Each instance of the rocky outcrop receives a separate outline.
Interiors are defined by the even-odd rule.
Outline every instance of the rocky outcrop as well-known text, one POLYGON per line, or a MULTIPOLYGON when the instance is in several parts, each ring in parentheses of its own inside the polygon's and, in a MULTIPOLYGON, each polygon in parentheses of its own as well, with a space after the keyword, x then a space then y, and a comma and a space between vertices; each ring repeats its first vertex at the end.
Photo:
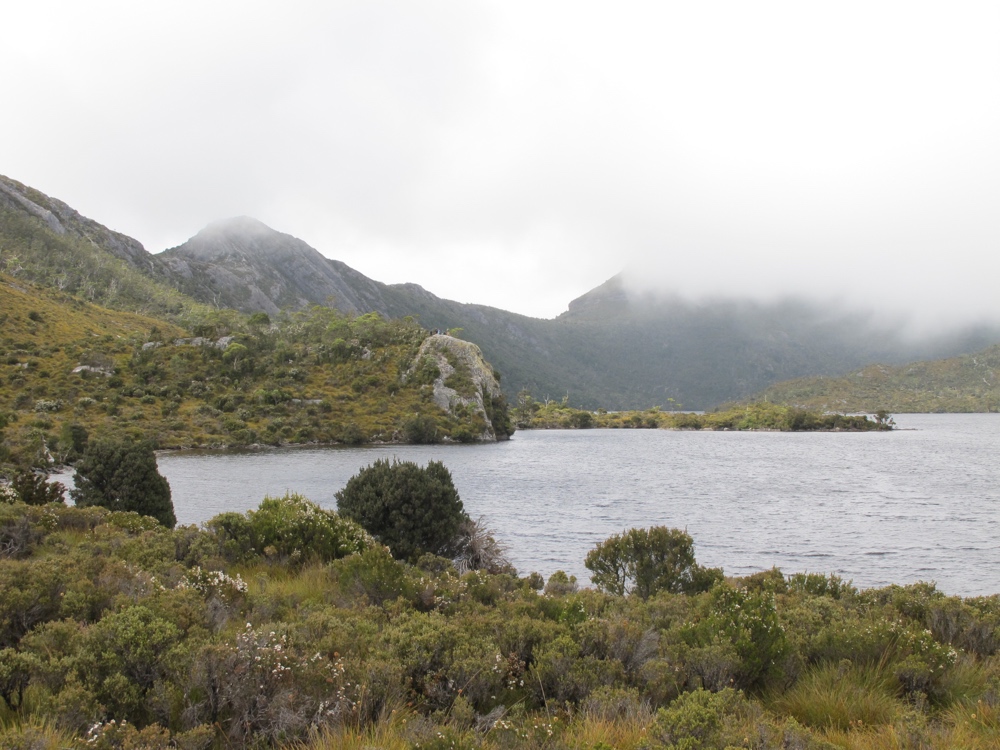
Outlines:
POLYGON ((65 203, 9 178, 0 176, 0 206, 22 211, 44 222, 49 229, 58 235, 70 235, 84 240, 94 246, 108 252, 146 274, 158 276, 162 270, 155 258, 148 253, 140 242, 123 234, 114 231, 84 216, 65 203))
POLYGON ((443 334, 434 334, 425 339, 403 380, 412 377, 420 370, 426 371, 429 365, 436 367, 438 374, 430 385, 433 389, 432 399, 437 406, 456 417, 467 417, 471 414, 479 416, 487 427, 478 438, 484 441, 503 440, 509 438, 506 425, 494 424, 500 418, 496 411, 495 403, 503 399, 502 390, 492 368, 485 360, 479 347, 472 343, 443 334))
POLYGON ((283 309, 297 310, 315 304, 331 304, 344 312, 357 315, 375 311, 388 316, 389 310, 383 295, 383 286, 338 261, 328 259, 302 240, 274 230, 257 220, 247 217, 238 217, 211 224, 182 245, 155 256, 167 267, 172 285, 186 294, 219 307, 228 307, 248 313, 262 311, 272 315, 283 309))

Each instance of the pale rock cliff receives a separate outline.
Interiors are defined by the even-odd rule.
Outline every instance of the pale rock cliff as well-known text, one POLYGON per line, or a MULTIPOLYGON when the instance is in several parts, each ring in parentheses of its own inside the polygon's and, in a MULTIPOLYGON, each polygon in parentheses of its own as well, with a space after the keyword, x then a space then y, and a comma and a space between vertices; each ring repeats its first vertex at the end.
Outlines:
POLYGON ((490 417, 492 411, 485 399, 503 398, 502 390, 491 366, 486 362, 480 349, 473 343, 442 334, 432 334, 424 340, 409 370, 404 377, 412 376, 416 369, 429 358, 433 360, 440 372, 432 384, 434 404, 453 415, 470 411, 482 418, 487 427, 479 439, 485 441, 503 440, 509 437, 505 432, 498 433, 490 417), (451 377, 457 373, 461 384, 458 389, 445 383, 456 383, 451 377))

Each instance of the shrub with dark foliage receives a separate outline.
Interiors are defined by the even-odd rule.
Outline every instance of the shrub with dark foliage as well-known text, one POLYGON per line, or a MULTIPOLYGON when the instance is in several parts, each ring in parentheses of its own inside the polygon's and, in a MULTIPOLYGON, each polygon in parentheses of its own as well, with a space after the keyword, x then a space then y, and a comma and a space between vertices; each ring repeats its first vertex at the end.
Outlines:
POLYGON ((414 559, 424 553, 450 555, 462 523, 468 519, 448 469, 440 462, 431 461, 425 468, 411 462, 380 459, 350 479, 345 487, 336 494, 340 514, 359 523, 380 542, 389 546, 395 558, 405 560, 414 559))
POLYGON ((65 488, 60 482, 49 483, 44 474, 38 474, 30 470, 21 470, 13 479, 11 486, 23 502, 29 505, 43 505, 54 502, 63 504, 65 488))
POLYGON ((77 506, 102 506, 114 511, 132 511, 152 517, 168 528, 172 528, 176 522, 169 483, 158 471, 152 445, 146 441, 105 439, 90 442, 82 458, 77 464, 74 478, 75 488, 70 493, 77 506))

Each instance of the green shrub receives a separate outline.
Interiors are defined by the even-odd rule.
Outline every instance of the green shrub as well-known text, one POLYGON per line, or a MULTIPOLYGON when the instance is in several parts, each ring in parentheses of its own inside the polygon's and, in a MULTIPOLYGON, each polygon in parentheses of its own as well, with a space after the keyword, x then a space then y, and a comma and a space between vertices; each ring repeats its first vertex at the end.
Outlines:
POLYGON ((403 427, 403 435, 406 442, 416 444, 431 444, 440 442, 440 438, 437 427, 436 421, 431 416, 418 414, 404 422, 403 427))
POLYGON ((134 441, 123 438, 91 441, 77 466, 74 477, 75 489, 70 492, 75 504, 82 507, 97 505, 116 511, 133 511, 156 518, 162 525, 172 528, 176 523, 169 484, 158 471, 152 445, 147 441, 134 441))
POLYGON ((695 563, 692 538, 685 532, 665 527, 655 527, 648 529, 632 529, 621 534, 610 537, 588 553, 585 562, 586 567, 594 573, 590 579, 600 588, 615 595, 634 594, 644 599, 659 591, 678 593, 693 593, 706 590, 722 577, 721 570, 703 569, 695 563))
POLYGON ((39 474, 32 471, 24 470, 16 474, 11 484, 13 489, 22 501, 29 505, 44 505, 50 503, 64 503, 65 488, 61 483, 55 482, 51 483, 47 482, 45 475, 39 474))
POLYGON ((622 664, 616 660, 606 660, 582 653, 580 645, 570 635, 563 635, 539 647, 535 653, 535 660, 531 670, 534 677, 532 687, 538 686, 540 702, 549 701, 560 703, 567 701, 576 703, 587 697, 596 689, 624 683, 625 674, 622 664))
POLYGON ((432 461, 424 468, 414 463, 380 459, 350 479, 345 487, 336 493, 340 514, 357 522, 382 543, 387 545, 396 559, 415 559, 425 553, 441 554, 449 553, 463 522, 468 520, 448 469, 442 463, 432 461))
POLYGON ((707 647, 729 643, 736 660, 731 666, 735 686, 747 688, 758 686, 779 671, 788 647, 783 627, 779 621, 774 593, 764 591, 753 591, 721 583, 713 588, 706 602, 706 610, 697 623, 685 626, 685 639, 690 646, 707 647))
POLYGON ((857 590, 850 581, 845 582, 838 576, 831 574, 827 576, 811 573, 797 573, 790 576, 787 583, 790 590, 797 591, 817 596, 829 597, 836 600, 856 594, 857 590))
POLYGON ((218 515, 206 524, 207 528, 218 537, 224 556, 233 561, 247 561, 256 557, 268 556, 299 564, 309 561, 330 561, 366 550, 374 544, 372 538, 356 523, 330 510, 323 509, 301 495, 291 493, 279 498, 265 497, 257 510, 243 514, 230 512, 218 515))
POLYGON ((575 576, 570 576, 561 570, 558 570, 551 575, 544 586, 544 592, 546 596, 559 597, 574 593, 578 590, 577 580, 575 576))
POLYGON ((380 606, 385 603, 399 598, 412 599, 417 591, 414 582, 409 578, 403 565, 396 561, 384 546, 374 545, 359 554, 350 556, 335 562, 331 568, 331 574, 338 583, 341 591, 366 600, 370 604, 380 606))
POLYGON ((182 637, 180 630, 173 624, 157 616, 147 607, 139 605, 105 616, 87 632, 78 667, 80 677, 91 687, 96 698, 106 707, 111 718, 138 720, 148 720, 150 707, 146 701, 146 695, 165 674, 167 653, 182 637))
POLYGON ((731 747, 743 747, 746 735, 742 727, 746 719, 754 713, 752 707, 739 692, 727 688, 715 693, 700 689, 680 696, 669 707, 659 710, 655 721, 650 730, 650 736, 668 748, 679 750, 720 750, 731 747))

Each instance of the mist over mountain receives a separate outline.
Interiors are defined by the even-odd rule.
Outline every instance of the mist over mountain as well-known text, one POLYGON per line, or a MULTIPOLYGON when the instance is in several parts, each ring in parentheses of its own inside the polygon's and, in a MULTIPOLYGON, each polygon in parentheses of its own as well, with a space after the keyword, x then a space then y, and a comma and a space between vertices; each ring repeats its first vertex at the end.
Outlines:
POLYGON ((655 405, 702 409, 726 401, 746 397, 777 381, 808 375, 832 375, 876 361, 894 363, 972 352, 1000 339, 1000 331, 990 327, 970 327, 944 335, 912 338, 903 327, 872 313, 789 299, 766 302, 735 300, 694 301, 636 290, 619 275, 569 303, 567 311, 553 320, 536 319, 491 307, 444 300, 414 284, 383 285, 324 255, 300 240, 244 217, 212 224, 189 241, 160 255, 173 274, 176 287, 201 301, 251 312, 296 308, 309 304, 330 304, 354 314, 373 311, 393 317, 415 315, 427 328, 463 328, 463 336, 478 344, 502 374, 509 396, 526 388, 538 398, 568 399, 575 405, 592 408, 644 408, 655 405))
POLYGON ((196 304, 271 314, 324 304, 354 315, 375 312, 388 317, 414 316, 428 329, 462 328, 461 336, 479 345, 487 359, 500 371, 509 398, 526 388, 538 399, 564 399, 577 407, 618 409, 651 407, 701 409, 752 395, 781 380, 816 375, 838 375, 873 362, 892 364, 970 353, 1000 341, 1000 329, 994 326, 965 327, 946 334, 915 336, 872 313, 795 299, 760 301, 732 299, 696 300, 638 290, 618 275, 569 303, 566 312, 551 320, 532 318, 496 308, 442 299, 416 284, 384 284, 320 253, 303 241, 246 216, 215 222, 179 246, 153 256, 139 243, 78 214, 67 205, 11 180, 0 179, 0 259, 3 269, 86 296, 110 307, 163 313, 196 304))

